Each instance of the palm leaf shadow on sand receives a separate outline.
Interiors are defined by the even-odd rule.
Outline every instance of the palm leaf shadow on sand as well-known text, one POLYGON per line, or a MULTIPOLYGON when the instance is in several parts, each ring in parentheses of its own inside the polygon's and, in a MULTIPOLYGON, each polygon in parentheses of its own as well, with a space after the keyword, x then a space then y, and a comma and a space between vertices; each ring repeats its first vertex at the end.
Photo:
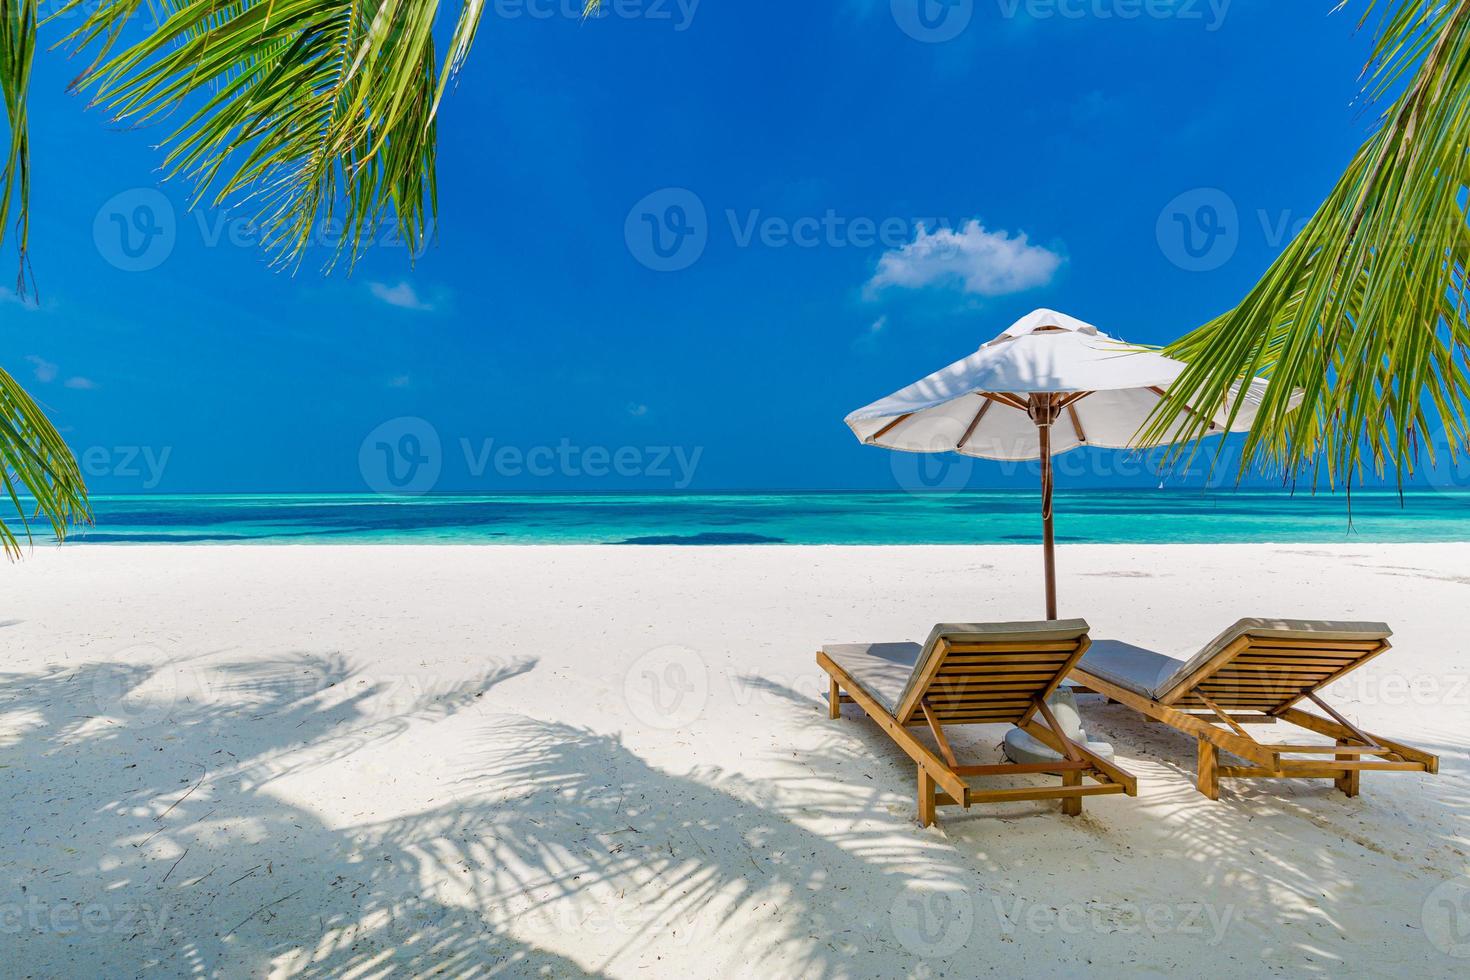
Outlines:
MULTIPOLYGON (((433 842, 327 827, 312 812, 274 797, 270 784, 286 776, 307 774, 401 736, 413 722, 434 722, 475 703, 495 686, 536 667, 533 660, 501 661, 470 681, 431 692, 393 692, 393 683, 355 677, 341 656, 300 654, 263 662, 212 664, 209 697, 183 696, 165 678, 197 666, 202 656, 144 664, 97 662, 24 674, 0 674, 0 714, 7 739, 0 743, 0 805, 13 832, 0 841, 0 866, 14 873, 12 967, 22 976, 75 968, 112 976, 158 969, 166 974, 263 975, 272 970, 304 975, 336 974, 347 961, 365 969, 384 962, 407 974, 446 972, 583 975, 573 962, 496 934, 476 911, 437 901, 414 887, 415 850, 433 842)), ((420 825, 398 825, 404 835, 420 825)))
POLYGON ((144 664, 97 663, 0 676, 0 714, 11 737, 0 746, 0 802, 17 832, 0 844, 0 863, 42 913, 40 927, 21 930, 14 965, 23 976, 71 965, 109 975, 155 970, 171 974, 595 976, 640 957, 649 941, 707 964, 701 941, 720 932, 733 970, 746 965, 770 975, 824 976, 847 971, 858 956, 900 970, 913 956, 838 880, 855 878, 870 865, 887 872, 895 897, 906 889, 916 862, 966 875, 942 842, 918 839, 895 842, 879 834, 814 834, 801 826, 805 811, 768 786, 707 768, 676 776, 648 765, 614 736, 513 714, 494 715, 468 749, 471 765, 448 789, 452 800, 408 817, 337 826, 276 794, 275 782, 370 758, 376 746, 467 709, 495 706, 494 687, 534 667, 534 661, 502 661, 471 682, 394 703, 384 684, 355 675, 341 655, 298 654, 261 662, 209 663, 208 697, 182 696, 166 680, 177 670, 202 670, 216 654, 144 664), (48 928, 50 910, 104 908, 108 928, 89 931, 48 928))
MULTIPOLYGON (((988 958, 1005 926, 989 913, 991 899, 1035 903, 1085 900, 1093 885, 1082 878, 1077 900, 1051 872, 1077 854, 1111 852, 1191 865, 1203 894, 1223 894, 1271 924, 1261 936, 1335 963, 1332 945, 1311 938, 1325 926, 1351 933, 1351 918, 1329 898, 1366 871, 1362 847, 1301 854, 1301 819, 1321 820, 1316 798, 1235 807, 1197 806, 1186 783, 1162 785, 1129 805, 1159 811, 1147 836, 1123 840, 1102 825, 1063 825, 1044 807, 1008 818, 952 820, 946 833, 919 833, 908 826, 910 767, 892 759, 873 726, 827 722, 818 700, 758 677, 743 682, 798 740, 769 750, 788 761, 776 776, 759 780, 705 765, 674 773, 651 764, 617 735, 518 714, 512 696, 496 690, 536 664, 488 658, 483 676, 440 690, 394 692, 392 682, 357 675, 341 655, 295 654, 266 661, 213 664, 208 698, 148 696, 172 670, 218 659, 217 655, 141 666, 104 663, 1 676, 0 804, 16 831, 0 840, 0 868, 44 910, 98 905, 133 917, 122 932, 23 928, 9 966, 20 974, 54 972, 59 964, 110 976, 131 973, 329 976, 598 976, 650 967, 706 976, 714 969, 764 976, 900 975, 915 968, 922 952, 897 930, 891 910, 913 900, 916 873, 974 896, 960 966, 988 958), (353 779, 394 779, 374 765, 375 749, 468 710, 483 715, 432 806, 397 818, 329 819, 300 801, 301 779, 355 765, 353 779), (1038 837, 1057 857, 1032 869, 1005 866, 1016 840, 1007 834, 1038 837), (1251 849, 1279 858, 1245 876, 1239 864, 1251 849), (1281 900, 1311 894, 1316 910, 1281 900), (1182 805, 1190 819, 1168 819, 1182 805)), ((1124 931, 1088 937, 1095 954, 1125 963, 1138 937, 1124 931)), ((1230 942, 1256 941, 1245 926, 1230 942)), ((929 917, 937 937, 948 925, 929 917)))

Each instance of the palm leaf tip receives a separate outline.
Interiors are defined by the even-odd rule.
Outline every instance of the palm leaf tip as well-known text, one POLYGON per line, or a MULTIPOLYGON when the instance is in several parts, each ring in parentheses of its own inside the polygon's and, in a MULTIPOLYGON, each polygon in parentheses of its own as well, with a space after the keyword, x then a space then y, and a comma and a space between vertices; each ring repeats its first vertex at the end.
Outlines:
POLYGON ((45 518, 57 540, 64 539, 72 525, 91 522, 92 516, 86 488, 76 460, 64 440, 34 401, 8 373, 0 369, 0 480, 20 526, 20 533, 0 517, 0 545, 7 557, 14 559, 21 554, 21 537, 31 540, 31 523, 28 512, 45 518))

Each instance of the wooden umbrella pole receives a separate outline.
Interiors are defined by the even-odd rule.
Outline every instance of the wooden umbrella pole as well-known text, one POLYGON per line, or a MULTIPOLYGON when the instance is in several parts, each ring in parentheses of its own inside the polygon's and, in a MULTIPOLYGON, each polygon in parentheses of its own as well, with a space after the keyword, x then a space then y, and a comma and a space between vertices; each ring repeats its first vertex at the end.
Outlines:
POLYGON ((1032 394, 1030 401, 1030 414, 1038 429, 1041 464, 1041 480, 1044 571, 1046 599, 1046 614, 1048 621, 1057 619, 1054 528, 1053 521, 1053 468, 1051 454, 1051 427, 1057 414, 1054 396, 1032 394))

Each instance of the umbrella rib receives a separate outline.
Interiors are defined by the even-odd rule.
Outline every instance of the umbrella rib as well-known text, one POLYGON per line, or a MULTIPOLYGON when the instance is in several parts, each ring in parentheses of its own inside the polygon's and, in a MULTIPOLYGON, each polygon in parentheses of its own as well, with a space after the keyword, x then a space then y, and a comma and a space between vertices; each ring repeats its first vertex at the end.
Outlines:
MULTIPOLYGON (((1183 407, 1185 412, 1196 419, 1207 424, 1209 431, 1215 431, 1220 427, 1212 419, 1208 419, 1198 413, 1186 402, 1183 407)), ((1157 386, 1149 386, 1148 390, 1157 395, 1163 401, 1167 396, 1166 392, 1161 388, 1157 386)))
POLYGON ((982 397, 981 405, 962 437, 955 447, 956 452, 962 450, 977 429, 983 418, 993 403, 991 400, 982 397))
POLYGON ((1028 411, 1028 405, 1016 396, 1008 393, 982 392, 975 392, 982 397, 1008 406, 1023 411, 1028 411))
POLYGON ((1065 407, 1079 442, 1086 444, 1087 438, 1073 404, 1069 403, 1065 407))
POLYGON ((1059 407, 1067 407, 1094 393, 1090 391, 1081 391, 1072 393, 1063 397, 1059 403, 1059 407))
POLYGON ((910 418, 915 413, 906 413, 899 416, 872 435, 865 440, 868 444, 872 444, 896 427, 910 418))

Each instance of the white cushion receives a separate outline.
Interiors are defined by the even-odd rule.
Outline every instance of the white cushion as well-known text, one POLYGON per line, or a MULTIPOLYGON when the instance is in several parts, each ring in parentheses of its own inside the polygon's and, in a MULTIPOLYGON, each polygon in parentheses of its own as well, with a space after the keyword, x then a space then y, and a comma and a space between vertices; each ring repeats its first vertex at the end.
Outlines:
POLYGON ((922 649, 918 643, 908 642, 864 643, 824 645, 823 652, 852 677, 859 686, 876 700, 891 714, 897 715, 898 706, 922 649))

